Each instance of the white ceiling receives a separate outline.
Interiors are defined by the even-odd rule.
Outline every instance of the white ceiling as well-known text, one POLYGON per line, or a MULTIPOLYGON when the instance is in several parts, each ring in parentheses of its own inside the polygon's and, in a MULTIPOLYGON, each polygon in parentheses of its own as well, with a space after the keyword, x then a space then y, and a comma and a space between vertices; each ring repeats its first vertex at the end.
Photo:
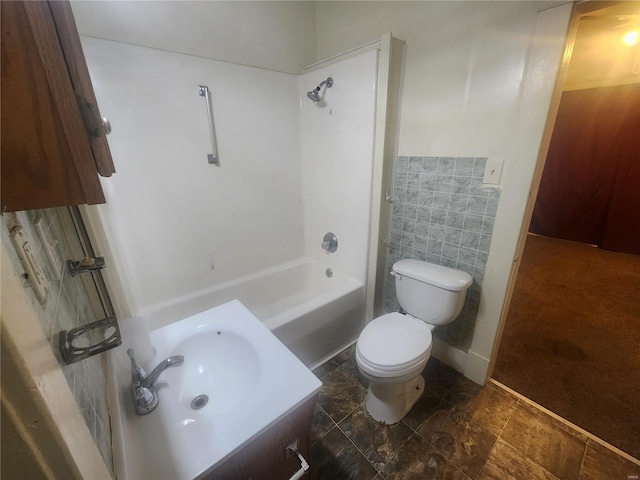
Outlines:
POLYGON ((591 12, 583 16, 580 21, 565 85, 566 90, 628 83, 640 81, 640 45, 630 46, 624 46, 621 41, 622 34, 632 29, 640 30, 640 2, 623 2, 613 6, 591 12))

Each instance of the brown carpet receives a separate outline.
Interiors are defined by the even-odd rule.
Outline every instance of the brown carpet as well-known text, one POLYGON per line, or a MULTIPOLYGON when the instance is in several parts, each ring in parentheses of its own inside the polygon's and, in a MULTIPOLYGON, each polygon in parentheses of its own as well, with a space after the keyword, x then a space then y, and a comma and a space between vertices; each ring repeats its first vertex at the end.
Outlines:
POLYGON ((607 251, 583 244, 568 241, 529 235, 526 244, 493 375, 495 379, 566 419, 640 460, 640 256, 607 251))

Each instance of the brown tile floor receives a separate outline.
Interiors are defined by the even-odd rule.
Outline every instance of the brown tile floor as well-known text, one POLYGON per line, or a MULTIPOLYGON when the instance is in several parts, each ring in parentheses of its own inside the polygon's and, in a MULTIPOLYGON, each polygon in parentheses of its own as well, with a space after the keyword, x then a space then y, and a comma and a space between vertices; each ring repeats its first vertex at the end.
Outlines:
POLYGON ((368 382, 359 375, 352 346, 313 371, 323 382, 313 423, 311 439, 311 476, 313 480, 369 479, 380 480, 444 479, 459 480, 507 480, 568 479, 591 480, 640 480, 640 467, 494 384, 481 387, 471 382, 451 368, 432 358, 423 373, 426 383, 425 393, 409 414, 398 424, 389 426, 377 423, 367 414, 363 406, 368 382))

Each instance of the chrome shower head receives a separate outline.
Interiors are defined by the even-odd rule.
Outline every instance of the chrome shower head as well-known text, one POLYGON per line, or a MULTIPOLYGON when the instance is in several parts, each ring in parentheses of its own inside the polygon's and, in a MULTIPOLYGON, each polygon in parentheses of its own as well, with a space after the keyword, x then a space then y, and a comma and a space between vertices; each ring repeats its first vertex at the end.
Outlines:
POLYGON ((328 78, 320 83, 314 90, 307 92, 307 97, 315 103, 320 101, 321 99, 319 92, 320 92, 321 88, 326 84, 327 88, 331 88, 333 83, 332 77, 328 77, 328 78))
POLYGON ((317 89, 307 92, 307 97, 315 103, 320 101, 320 97, 317 89))

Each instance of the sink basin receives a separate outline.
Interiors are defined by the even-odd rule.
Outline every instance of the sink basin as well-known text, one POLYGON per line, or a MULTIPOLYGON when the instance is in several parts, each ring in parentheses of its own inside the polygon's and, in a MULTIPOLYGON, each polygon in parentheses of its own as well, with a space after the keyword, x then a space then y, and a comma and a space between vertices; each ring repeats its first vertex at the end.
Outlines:
POLYGON ((108 383, 111 407, 114 455, 118 479, 196 479, 209 472, 279 420, 319 392, 321 383, 267 328, 238 301, 228 303, 158 329, 127 336, 128 320, 121 322, 123 345, 108 352, 109 378, 108 383), (131 377, 129 360, 125 352, 130 346, 137 350, 142 365, 147 372, 163 359, 173 355, 184 355, 184 365, 165 370, 156 384, 160 401, 156 409, 147 415, 139 416, 135 414, 129 388, 131 377), (144 335, 155 351, 148 362, 142 361, 141 339, 144 335))
POLYGON ((261 373, 259 356, 255 348, 242 336, 227 330, 207 329, 203 327, 194 334, 176 345, 171 355, 185 355, 184 365, 172 372, 166 382, 177 388, 180 406, 188 411, 184 414, 192 415, 223 416, 246 407, 247 400, 251 399, 260 385, 261 373), (195 411, 192 403, 200 398, 206 398, 206 402, 200 407, 196 402, 195 411))

